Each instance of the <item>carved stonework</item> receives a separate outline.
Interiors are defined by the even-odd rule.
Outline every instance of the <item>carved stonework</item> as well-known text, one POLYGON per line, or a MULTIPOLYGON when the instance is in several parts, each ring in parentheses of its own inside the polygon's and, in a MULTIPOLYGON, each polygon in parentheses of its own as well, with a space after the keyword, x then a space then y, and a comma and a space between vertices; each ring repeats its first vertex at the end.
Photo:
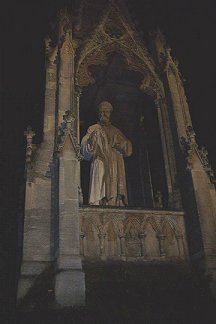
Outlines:
POLYGON ((158 84, 155 79, 150 73, 146 73, 146 74, 144 78, 140 87, 140 90, 156 99, 156 98, 160 97, 161 93, 160 86, 159 88, 158 84))
POLYGON ((205 147, 201 147, 199 150, 199 153, 203 166, 209 177, 211 182, 215 185, 216 185, 216 180, 215 175, 208 158, 208 152, 206 148, 205 147))
POLYGON ((48 80, 46 81, 51 82, 55 82, 56 80, 56 74, 57 73, 53 72, 48 71, 48 79, 47 77, 48 80))
POLYGON ((62 37, 64 37, 67 32, 71 31, 72 25, 72 16, 70 12, 65 8, 61 10, 60 10, 58 18, 59 26, 59 35, 60 41, 62 37))
POLYGON ((26 174, 27 180, 28 182, 32 182, 35 176, 34 165, 34 163, 36 159, 36 153, 38 149, 38 145, 32 143, 33 139, 34 135, 35 137, 35 133, 32 129, 31 126, 28 126, 27 129, 28 130, 24 132, 24 134, 26 137, 27 144, 26 149, 26 174))
POLYGON ((195 133, 192 127, 193 126, 188 126, 186 131, 187 133, 187 140, 185 137, 181 137, 180 142, 182 146, 185 157, 186 158, 187 168, 189 170, 192 168, 193 164, 194 155, 196 151, 198 148, 198 146, 195 139, 195 133))
POLYGON ((156 97, 157 93, 161 92, 160 87, 157 82, 155 77, 149 69, 146 63, 139 58, 132 50, 124 46, 117 41, 113 41, 104 45, 87 55, 83 61, 81 62, 77 76, 77 81, 80 86, 86 86, 95 82, 94 78, 90 75, 89 66, 94 65, 100 65, 104 66, 104 65, 108 64, 108 58, 110 54, 114 52, 119 54, 123 56, 125 61, 125 65, 127 69, 139 72, 143 74, 143 82, 141 86, 141 90, 142 90, 146 93, 150 94, 151 96, 156 97))
POLYGON ((77 84, 77 80, 76 80, 74 92, 75 92, 75 98, 79 99, 80 98, 82 94, 83 88, 81 87, 77 84))
POLYGON ((74 52, 72 39, 69 31, 67 32, 66 33, 64 37, 64 41, 61 48, 61 55, 64 56, 69 56, 73 54, 73 52, 74 52))
POLYGON ((161 74, 171 71, 183 81, 184 81, 181 74, 179 67, 179 61, 175 58, 172 57, 171 52, 171 48, 168 46, 167 45, 165 37, 161 32, 162 31, 158 30, 155 32, 151 33, 156 43, 157 43, 158 41, 161 46, 161 48, 159 50, 158 57, 159 65, 157 69, 158 73, 161 74))
POLYGON ((53 43, 51 38, 47 37, 45 40, 45 46, 46 58, 47 62, 51 64, 55 64, 57 59, 58 51, 58 46, 52 46, 52 42, 53 43))
POLYGON ((187 169, 189 170, 192 168, 193 164, 194 155, 197 154, 202 164, 204 169, 207 173, 209 177, 211 182, 216 185, 216 181, 214 173, 208 159, 208 152, 206 148, 204 147, 199 148, 195 138, 196 135, 192 127, 193 126, 188 126, 187 129, 187 135, 188 139, 186 141, 185 137, 182 137, 180 141, 183 148, 183 151, 185 155, 187 163, 187 169))
POLYGON ((109 25, 105 28, 104 32, 105 30, 106 34, 108 34, 111 39, 120 39, 123 35, 122 29, 118 27, 114 24, 115 23, 109 25))
POLYGON ((161 256, 166 257, 167 248, 169 243, 166 230, 168 227, 175 243, 175 247, 169 257, 178 257, 185 258, 186 254, 179 253, 177 237, 181 237, 184 242, 185 240, 183 233, 184 223, 183 212, 153 211, 139 211, 130 209, 126 210, 122 209, 117 210, 113 209, 102 210, 98 213, 97 208, 90 208, 84 207, 79 209, 80 217, 80 225, 82 230, 80 236, 83 243, 82 251, 84 251, 83 256, 87 257, 93 254, 98 257, 119 258, 123 257, 128 258, 145 258, 160 259, 161 256), (85 236, 85 241, 82 240, 85 236), (152 251, 158 251, 157 253, 152 251))
POLYGON ((72 142, 76 156, 79 161, 83 159, 83 157, 80 152, 80 146, 76 137, 73 130, 74 126, 75 119, 70 110, 66 111, 64 116, 63 117, 63 121, 61 125, 58 130, 57 150, 60 153, 62 150, 65 144, 67 138, 69 135, 72 142))
POLYGON ((35 133, 32 129, 31 126, 28 126, 27 129, 28 130, 24 132, 24 134, 26 137, 27 144, 26 151, 26 163, 27 169, 31 169, 32 167, 33 157, 33 153, 35 149, 35 145, 32 142, 34 135, 35 137, 35 133))
POLYGON ((162 66, 163 66, 163 72, 168 72, 169 70, 169 69, 173 72, 175 76, 179 77, 181 81, 186 81, 183 78, 179 68, 179 61, 171 56, 171 49, 172 48, 168 47, 166 49, 166 56, 164 62, 162 66))
POLYGON ((122 15, 117 6, 113 6, 106 15, 99 26, 85 42, 83 47, 79 49, 79 53, 76 64, 76 73, 77 81, 80 86, 86 86, 95 82, 88 69, 90 65, 94 64, 97 65, 105 65, 108 63, 107 58, 111 52, 116 52, 120 54, 124 57, 127 69, 137 71, 143 74, 144 78, 141 89, 152 96, 157 97, 157 93, 161 93, 161 86, 160 81, 155 72, 156 68, 154 63, 142 41, 137 37, 137 33, 130 21, 126 19, 122 19, 122 15))

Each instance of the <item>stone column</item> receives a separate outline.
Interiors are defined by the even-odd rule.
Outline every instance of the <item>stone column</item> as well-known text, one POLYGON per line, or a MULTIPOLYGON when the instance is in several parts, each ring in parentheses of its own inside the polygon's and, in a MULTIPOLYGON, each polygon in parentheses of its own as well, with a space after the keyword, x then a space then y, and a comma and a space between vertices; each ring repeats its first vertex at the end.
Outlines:
MULTIPOLYGON (((185 190, 189 190, 186 194, 190 195, 190 202, 184 197, 186 212, 187 213, 186 217, 192 217, 195 219, 190 223, 187 219, 186 223, 192 225, 196 233, 201 232, 201 237, 197 237, 201 242, 195 249, 196 253, 191 250, 191 259, 202 267, 203 261, 207 272, 211 274, 216 284, 216 222, 215 199, 212 200, 212 185, 209 177, 205 169, 205 162, 204 164, 195 140, 195 134, 192 129, 191 119, 185 94, 182 79, 176 61, 173 60, 170 54, 170 49, 168 49, 166 45, 164 47, 165 51, 164 55, 166 63, 165 65, 164 72, 167 81, 168 89, 171 99, 175 123, 179 142, 181 143, 183 137, 186 141, 188 148, 189 161, 188 161, 188 169, 190 169, 191 176, 187 175, 188 178, 182 181, 188 181, 190 188, 185 187, 185 190), (193 205, 193 209, 190 207, 193 205)), ((193 235, 193 231, 190 227, 190 235, 187 240, 193 244, 194 239, 193 235)), ((179 147, 179 151, 180 153, 183 147, 179 147)))
POLYGON ((78 142, 80 142, 80 122, 79 118, 80 104, 80 98, 82 94, 82 88, 80 86, 76 85, 74 87, 74 108, 73 112, 76 119, 75 120, 75 129, 78 142))
POLYGON ((100 245, 100 257, 103 259, 105 256, 105 245, 106 233, 100 233, 98 234, 100 245))
POLYGON ((145 256, 146 255, 145 244, 145 240, 146 234, 142 233, 139 234, 140 244, 141 256, 145 256))
POLYGON ((185 251, 183 241, 183 236, 180 234, 179 233, 176 237, 178 246, 179 256, 180 258, 184 258, 185 256, 185 251))
POLYGON ((199 270, 204 271, 213 278, 212 284, 214 287, 214 293, 216 296, 216 215, 216 210, 215 208, 216 204, 212 194, 212 181, 214 181, 209 173, 210 167, 205 153, 201 150, 198 147, 195 140, 195 134, 193 130, 189 128, 188 135, 188 140, 183 140, 183 149, 185 150, 188 182, 186 183, 190 190, 185 186, 186 194, 189 195, 189 201, 186 200, 186 212, 188 212, 186 222, 190 230, 190 234, 188 237, 190 257, 199 270))
POLYGON ((191 173, 194 187, 196 203, 198 211, 203 243, 203 247, 204 251, 206 266, 206 271, 214 276, 216 281, 216 219, 216 212, 214 204, 212 204, 211 187, 210 179, 206 173, 202 168, 198 160, 193 162, 193 168, 191 169, 191 173))
POLYGON ((168 205, 171 206, 172 204, 172 196, 173 192, 172 179, 172 172, 173 163, 170 163, 170 157, 174 154, 171 154, 171 150, 170 146, 168 149, 168 141, 167 130, 164 129, 169 129, 169 125, 168 120, 165 121, 163 117, 162 119, 162 114, 161 109, 162 111, 164 107, 162 107, 161 102, 162 104, 162 100, 156 100, 155 103, 157 108, 157 112, 159 125, 160 130, 162 147, 163 153, 164 162, 166 178, 168 193, 168 205))
POLYGON ((120 234, 119 236, 120 242, 120 249, 121 257, 123 257, 123 259, 126 255, 126 249, 125 236, 124 234, 120 234))
POLYGON ((165 98, 161 98, 155 101, 155 103, 157 108, 159 124, 160 128, 162 145, 164 157, 165 168, 166 174, 169 199, 168 203, 170 208, 178 209, 182 209, 182 204, 180 192, 180 188, 176 186, 176 180, 177 170, 174 145, 173 141, 170 121, 169 117, 168 112, 167 100, 165 98))
POLYGON ((178 136, 179 140, 182 136, 186 136, 186 132, 187 122, 184 116, 182 103, 179 91, 180 84, 180 80, 178 75, 178 71, 176 70, 173 62, 171 62, 170 65, 167 70, 166 75, 168 83, 172 104, 175 121, 178 136))
POLYGON ((165 257, 166 256, 164 248, 164 244, 165 236, 162 234, 158 234, 157 239, 158 237, 159 247, 160 255, 161 257, 165 257))
POLYGON ((79 210, 78 212, 79 204, 79 198, 78 187, 79 181, 78 166, 79 162, 76 155, 70 135, 68 134, 61 152, 60 160, 59 181, 59 250, 57 264, 57 273, 55 279, 55 295, 57 304, 63 307, 65 306, 84 305, 85 301, 85 282, 84 273, 82 272, 82 268, 80 252, 80 233, 79 210))

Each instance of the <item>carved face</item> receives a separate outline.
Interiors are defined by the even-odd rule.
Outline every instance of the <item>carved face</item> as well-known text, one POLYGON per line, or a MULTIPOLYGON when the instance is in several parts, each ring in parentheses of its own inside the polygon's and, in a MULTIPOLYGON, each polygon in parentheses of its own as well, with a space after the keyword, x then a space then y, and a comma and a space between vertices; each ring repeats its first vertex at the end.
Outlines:
POLYGON ((105 109, 106 108, 102 109, 99 113, 99 120, 104 123, 106 124, 107 123, 110 121, 111 110, 105 109))
POLYGON ((99 118, 100 122, 104 123, 105 124, 109 123, 110 122, 110 118, 112 110, 112 107, 110 103, 106 102, 102 102, 99 107, 99 118))

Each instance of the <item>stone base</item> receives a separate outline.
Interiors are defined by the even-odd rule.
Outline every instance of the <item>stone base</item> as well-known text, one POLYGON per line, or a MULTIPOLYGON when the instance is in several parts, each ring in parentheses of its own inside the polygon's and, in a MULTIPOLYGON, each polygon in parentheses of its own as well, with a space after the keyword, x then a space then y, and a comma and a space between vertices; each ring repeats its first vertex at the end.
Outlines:
POLYGON ((49 262, 36 262, 32 261, 30 262, 23 262, 21 268, 21 276, 18 283, 17 296, 17 304, 19 304, 28 293, 30 290, 34 285, 36 280, 45 270, 49 268, 50 264, 49 262))
POLYGON ((35 277, 30 277, 32 278, 20 278, 18 285, 17 300, 17 304, 19 304, 27 294, 29 291, 33 286, 35 281, 35 277))
POLYGON ((56 273, 55 282, 55 295, 56 307, 80 306, 84 306, 85 304, 85 277, 84 273, 80 270, 62 270, 62 271, 57 274, 56 273))

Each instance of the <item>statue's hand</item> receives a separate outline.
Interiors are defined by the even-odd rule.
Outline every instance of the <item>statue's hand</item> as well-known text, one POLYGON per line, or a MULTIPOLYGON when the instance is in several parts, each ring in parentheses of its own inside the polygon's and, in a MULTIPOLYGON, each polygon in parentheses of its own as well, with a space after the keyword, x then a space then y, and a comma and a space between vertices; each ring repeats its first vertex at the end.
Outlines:
POLYGON ((115 143, 112 147, 121 154, 124 155, 124 150, 122 146, 123 145, 119 143, 115 143))
POLYGON ((91 146, 94 147, 96 143, 97 139, 97 133, 98 132, 94 131, 90 134, 89 139, 88 141, 91 146))

